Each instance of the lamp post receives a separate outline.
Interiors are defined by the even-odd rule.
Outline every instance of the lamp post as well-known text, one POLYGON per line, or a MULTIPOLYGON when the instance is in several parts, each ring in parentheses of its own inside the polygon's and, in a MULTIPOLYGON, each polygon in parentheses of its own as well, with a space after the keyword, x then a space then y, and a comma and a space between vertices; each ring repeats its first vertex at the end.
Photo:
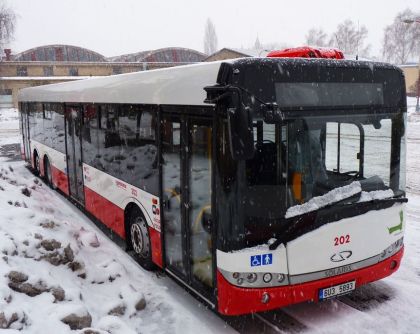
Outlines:
MULTIPOLYGON (((419 99, 420 91, 420 57, 419 59, 418 68, 417 87, 417 93, 416 112, 419 113, 420 113, 419 99)), ((404 23, 409 24, 416 24, 414 23, 420 24, 420 17, 415 17, 417 18, 408 18, 403 20, 404 23)))

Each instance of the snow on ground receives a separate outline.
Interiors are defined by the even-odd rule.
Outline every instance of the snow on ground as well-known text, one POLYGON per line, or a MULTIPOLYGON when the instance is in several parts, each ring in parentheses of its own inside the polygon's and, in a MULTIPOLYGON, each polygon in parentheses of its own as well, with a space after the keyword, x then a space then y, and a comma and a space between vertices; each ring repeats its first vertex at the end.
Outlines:
MULTIPOLYGON (((231 331, 224 322, 211 312, 203 312, 204 306, 186 293, 171 280, 143 270, 133 260, 97 229, 95 225, 63 197, 43 184, 26 169, 22 161, 9 161, 1 156, 0 161, 0 328, 9 328, 10 332, 22 330, 28 333, 71 333, 71 328, 90 328, 97 333, 218 333, 231 331)), ((0 122, 5 126, 0 131, 18 127, 16 114, 10 110, 0 112, 0 122)), ((19 136, 9 130, 7 138, 0 136, 0 146, 12 142, 19 142, 19 136)))

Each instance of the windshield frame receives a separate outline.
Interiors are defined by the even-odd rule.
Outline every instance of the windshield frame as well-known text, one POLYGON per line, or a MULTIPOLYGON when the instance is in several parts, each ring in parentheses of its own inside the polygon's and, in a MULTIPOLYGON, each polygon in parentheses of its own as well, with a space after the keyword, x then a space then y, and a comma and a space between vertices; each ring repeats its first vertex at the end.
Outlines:
MULTIPOLYGON (((235 172, 228 177, 230 183, 229 191, 218 189, 216 184, 216 189, 218 201, 226 200, 228 210, 220 210, 221 205, 217 203, 219 222, 218 249, 226 251, 241 249, 263 243, 274 237, 280 237, 285 233, 284 238, 288 235, 287 239, 295 233, 288 233, 286 226, 292 225, 295 220, 303 220, 313 226, 309 230, 323 222, 333 220, 321 217, 332 217, 329 213, 344 210, 350 215, 355 215, 353 209, 346 210, 350 207, 366 210, 374 210, 384 206, 387 207, 392 202, 406 200, 404 191, 395 192, 395 198, 391 199, 361 203, 356 203, 357 201, 346 201, 339 203, 335 203, 311 213, 307 213, 301 217, 286 219, 284 215, 290 206, 282 204, 283 208, 273 215, 275 219, 266 219, 264 224, 272 224, 271 230, 262 231, 261 224, 255 221, 252 231, 246 229, 244 225, 251 206, 250 201, 254 200, 247 195, 248 182, 246 177, 247 161, 236 161, 232 159, 229 163, 234 165, 235 172), (253 240, 248 239, 249 233, 254 234, 253 240)), ((383 112, 380 118, 399 119, 393 123, 391 134, 392 145, 395 145, 390 153, 392 162, 389 168, 391 181, 398 187, 400 176, 400 159, 401 145, 404 139, 405 123, 404 113, 399 109, 394 108, 393 112, 383 112), (391 168, 396 170, 391 174, 391 168)), ((310 113, 310 117, 334 116, 338 117, 344 114, 340 112, 327 110, 324 114, 316 111, 310 113)), ((272 189, 266 192, 266 201, 259 201, 264 203, 262 209, 268 200, 279 194, 272 189)), ((273 126, 280 127, 292 122, 291 119, 284 122, 278 122, 273 126)), ((223 168, 218 168, 218 176, 219 182, 223 172, 223 168)), ((367 115, 366 110, 356 113, 362 117, 367 115)), ((285 192, 281 191, 282 200, 286 200, 287 196, 285 192)), ((373 113, 372 119, 378 119, 378 114, 373 113)), ((225 151, 224 161, 229 156, 225 151)), ((220 156, 216 164, 220 165, 220 156)), ((228 145, 222 149, 228 150, 228 145)), ((296 120, 303 117, 295 117, 296 120)), ((217 147, 220 149, 220 142, 217 147)))

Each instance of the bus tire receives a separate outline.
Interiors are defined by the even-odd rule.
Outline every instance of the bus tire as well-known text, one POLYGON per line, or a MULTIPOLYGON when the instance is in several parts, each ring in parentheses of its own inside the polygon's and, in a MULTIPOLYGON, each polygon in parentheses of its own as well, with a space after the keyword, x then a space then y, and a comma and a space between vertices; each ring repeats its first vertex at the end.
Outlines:
POLYGON ((36 150, 35 150, 33 154, 34 158, 34 172, 38 177, 40 174, 40 163, 39 156, 36 150))
POLYGON ((141 211, 138 207, 134 207, 129 214, 129 241, 131 245, 135 255, 137 261, 144 269, 149 270, 154 270, 154 265, 152 261, 151 243, 150 240, 148 226, 146 221, 141 211))
POLYGON ((51 166, 47 157, 45 157, 44 160, 44 179, 47 184, 50 188, 53 188, 52 175, 51 170, 51 166))

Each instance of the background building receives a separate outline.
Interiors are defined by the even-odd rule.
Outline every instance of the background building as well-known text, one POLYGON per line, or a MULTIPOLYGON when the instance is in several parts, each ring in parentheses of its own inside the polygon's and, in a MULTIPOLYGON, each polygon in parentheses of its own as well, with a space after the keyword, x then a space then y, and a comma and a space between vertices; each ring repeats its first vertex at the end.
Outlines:
POLYGON ((190 49, 172 47, 107 58, 100 54, 91 50, 71 45, 48 45, 33 48, 15 55, 12 55, 10 50, 5 50, 5 55, 0 62, 0 107, 17 107, 17 95, 20 88, 81 79, 96 76, 103 76, 148 70, 200 62, 206 57, 203 53, 190 49))
POLYGON ((416 87, 417 89, 416 83, 419 79, 420 77, 420 64, 412 63, 411 64, 399 65, 399 66, 403 71, 405 76, 407 95, 412 96, 417 96, 418 93, 416 87))

